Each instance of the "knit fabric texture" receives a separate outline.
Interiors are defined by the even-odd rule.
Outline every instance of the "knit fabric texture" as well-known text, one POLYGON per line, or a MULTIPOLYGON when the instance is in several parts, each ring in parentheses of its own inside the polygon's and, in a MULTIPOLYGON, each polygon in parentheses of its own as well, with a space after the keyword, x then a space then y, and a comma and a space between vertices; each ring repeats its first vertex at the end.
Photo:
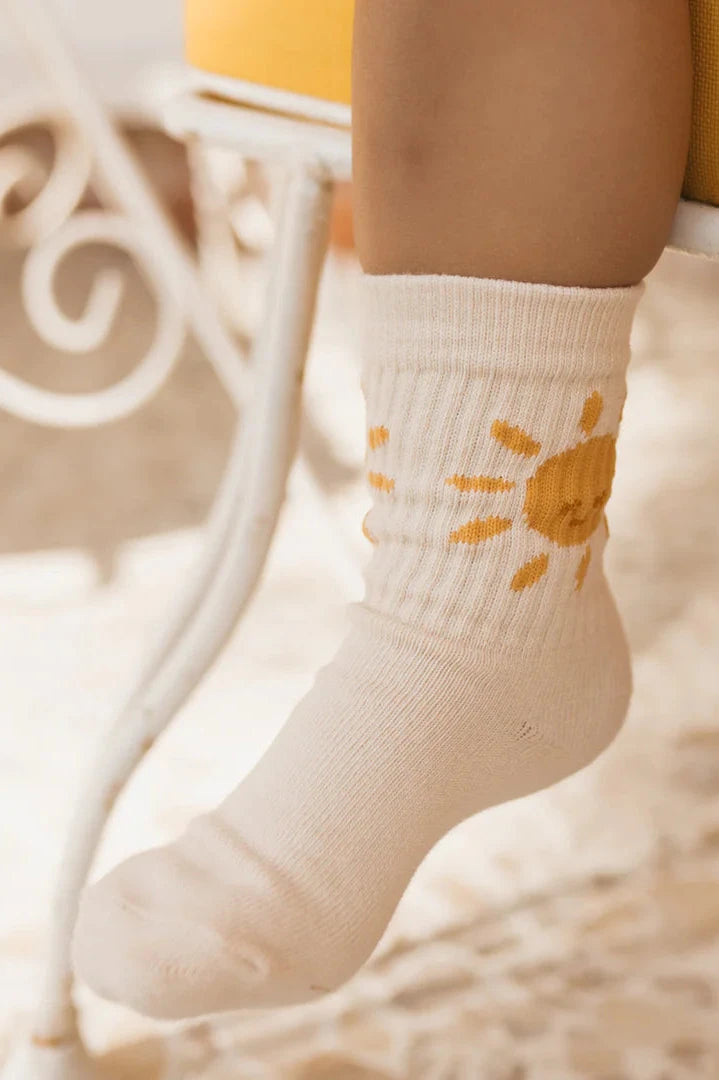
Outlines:
POLYGON ((625 718, 631 684, 627 647, 601 563, 608 532, 604 511, 611 492, 632 320, 641 289, 579 289, 449 277, 366 277, 363 286, 368 479, 375 501, 363 528, 374 546, 363 603, 353 609, 347 639, 256 767, 216 811, 194 821, 178 842, 131 858, 85 894, 74 944, 78 970, 99 993, 157 1017, 181 1018, 214 1011, 308 1001, 341 985, 371 954, 420 861, 445 832, 475 812, 548 786, 591 762, 610 742, 625 718))

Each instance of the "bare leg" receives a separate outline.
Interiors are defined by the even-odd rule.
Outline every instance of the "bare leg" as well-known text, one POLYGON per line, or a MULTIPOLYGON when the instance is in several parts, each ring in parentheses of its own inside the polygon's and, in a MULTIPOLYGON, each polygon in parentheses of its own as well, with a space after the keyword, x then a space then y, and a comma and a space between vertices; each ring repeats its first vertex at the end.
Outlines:
POLYGON ((688 148, 691 96, 691 60, 688 0, 503 0, 502 4, 483 0, 357 0, 354 101, 356 229, 363 268, 372 273, 441 273, 582 286, 628 285, 638 282, 655 264, 665 244, 681 188, 688 148))

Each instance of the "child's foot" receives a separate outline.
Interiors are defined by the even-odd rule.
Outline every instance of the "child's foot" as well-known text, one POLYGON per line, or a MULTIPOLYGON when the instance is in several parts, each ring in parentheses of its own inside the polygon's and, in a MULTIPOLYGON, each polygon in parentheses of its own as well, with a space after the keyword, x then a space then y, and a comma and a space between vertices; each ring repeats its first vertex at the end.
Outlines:
POLYGON ((631 689, 624 637, 602 572, 602 557, 632 318, 641 289, 579 289, 444 277, 392 277, 365 279, 366 381, 369 427, 368 471, 376 502, 364 526, 375 547, 364 604, 355 611, 350 635, 256 768, 216 812, 195 821, 175 844, 130 859, 86 893, 74 942, 78 970, 99 993, 153 1016, 175 1018, 228 1009, 301 1002, 342 984, 369 957, 420 860, 444 833, 476 811, 547 786, 587 764, 608 744, 622 723, 631 689))

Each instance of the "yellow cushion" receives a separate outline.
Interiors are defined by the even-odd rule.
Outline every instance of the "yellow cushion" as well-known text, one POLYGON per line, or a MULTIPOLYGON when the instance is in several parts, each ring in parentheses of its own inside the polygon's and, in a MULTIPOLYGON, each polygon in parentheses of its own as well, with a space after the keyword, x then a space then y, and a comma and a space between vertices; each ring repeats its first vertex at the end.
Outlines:
POLYGON ((690 0, 694 57, 694 104, 691 146, 683 193, 686 198, 719 205, 719 0, 690 0))
POLYGON ((351 49, 354 0, 185 0, 186 57, 192 66, 214 74, 342 104, 349 104, 351 95, 351 49))

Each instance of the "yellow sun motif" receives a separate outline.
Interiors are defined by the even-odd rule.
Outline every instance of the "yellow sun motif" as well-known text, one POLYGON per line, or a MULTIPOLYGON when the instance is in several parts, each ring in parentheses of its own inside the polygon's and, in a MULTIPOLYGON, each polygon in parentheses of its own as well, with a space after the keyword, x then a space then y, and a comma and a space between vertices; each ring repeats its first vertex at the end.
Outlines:
POLYGON ((370 450, 376 450, 389 441, 389 430, 384 426, 377 426, 370 428, 368 434, 368 445, 370 450))
MULTIPOLYGON (((584 439, 572 447, 545 460, 526 482, 523 516, 527 526, 558 546, 564 548, 586 545, 576 572, 576 591, 582 590, 590 564, 591 550, 588 541, 605 518, 604 508, 610 496, 616 461, 615 438, 611 435, 593 436, 603 413, 604 403, 602 395, 596 391, 585 400, 579 424, 584 439)), ((520 428, 496 419, 491 428, 491 437, 512 453, 527 458, 537 457, 542 449, 541 444, 520 428)), ((513 526, 512 519, 490 517, 473 520, 451 533, 450 543, 477 544, 498 535, 513 526)), ((446 479, 446 483, 462 492, 505 492, 515 487, 515 483, 500 477, 471 477, 455 475, 446 479)), ((519 568, 512 579, 511 588, 519 592, 536 584, 549 570, 549 555, 544 552, 519 568)))
MULTIPOLYGON (((388 495, 393 493, 395 486, 395 480, 381 472, 369 471, 367 477, 370 486, 377 491, 388 495)), ((376 452, 389 442, 390 432, 384 425, 370 427, 368 434, 368 451, 376 452)), ((370 529, 368 522, 369 513, 362 524, 362 531, 365 538, 375 545, 380 542, 370 529)))

